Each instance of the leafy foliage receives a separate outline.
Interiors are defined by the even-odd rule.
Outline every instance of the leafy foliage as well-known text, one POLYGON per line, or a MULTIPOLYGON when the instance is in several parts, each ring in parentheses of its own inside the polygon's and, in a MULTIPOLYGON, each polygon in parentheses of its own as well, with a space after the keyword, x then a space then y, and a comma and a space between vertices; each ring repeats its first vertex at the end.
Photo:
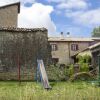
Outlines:
POLYGON ((88 64, 90 63, 91 59, 92 58, 88 55, 81 56, 79 55, 76 57, 78 58, 78 62, 80 66, 80 72, 88 72, 89 71, 89 67, 88 64))
POLYGON ((48 75, 49 80, 53 81, 57 81, 66 80, 66 79, 68 76, 68 69, 65 67, 60 67, 59 65, 55 66, 56 65, 51 65, 47 67, 46 66, 46 70, 48 75))
POLYGON ((100 26, 95 28, 94 28, 92 33, 92 37, 100 37, 100 26))
POLYGON ((71 64, 68 70, 68 75, 70 76, 74 74, 74 68, 73 64, 71 64))
POLYGON ((94 79, 93 75, 87 72, 81 72, 77 73, 71 76, 70 80, 71 82, 79 80, 83 81, 86 80, 93 80, 94 79))

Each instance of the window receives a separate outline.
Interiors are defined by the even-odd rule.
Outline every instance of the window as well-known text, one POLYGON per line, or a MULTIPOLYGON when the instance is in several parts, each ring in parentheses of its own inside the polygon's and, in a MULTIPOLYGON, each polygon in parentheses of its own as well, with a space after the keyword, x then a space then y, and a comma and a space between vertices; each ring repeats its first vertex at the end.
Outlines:
POLYGON ((51 44, 51 47, 52 51, 57 51, 58 49, 57 44, 51 44))
POLYGON ((71 47, 72 52, 73 51, 77 51, 79 48, 78 49, 78 44, 72 44, 71 47))

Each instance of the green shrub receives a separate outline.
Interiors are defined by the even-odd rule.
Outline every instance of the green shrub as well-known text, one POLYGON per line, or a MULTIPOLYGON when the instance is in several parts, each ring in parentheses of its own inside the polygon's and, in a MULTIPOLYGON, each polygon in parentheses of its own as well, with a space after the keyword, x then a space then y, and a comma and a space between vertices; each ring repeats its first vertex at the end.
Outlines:
POLYGON ((66 67, 61 68, 59 65, 55 66, 53 65, 49 65, 51 66, 46 67, 46 69, 49 80, 54 81, 59 81, 66 80, 67 76, 68 76, 68 72, 66 67))
POLYGON ((89 67, 87 63, 82 63, 84 64, 80 64, 80 72, 88 72, 89 71, 89 67))
POLYGON ((91 56, 87 55, 82 56, 80 55, 77 56, 78 62, 78 63, 80 66, 80 72, 88 72, 89 70, 89 66, 88 65, 90 64, 91 60, 91 56))
POLYGON ((79 81, 79 80, 83 81, 87 81, 92 80, 94 79, 93 75, 87 72, 81 72, 77 73, 71 76, 69 80, 72 82, 75 81, 79 81))
POLYGON ((73 64, 71 64, 68 70, 68 75, 70 76, 74 74, 74 68, 73 64))
POLYGON ((80 56, 82 55, 78 55, 76 58, 78 59, 78 63, 91 63, 91 56, 90 56, 86 54, 87 55, 80 56))

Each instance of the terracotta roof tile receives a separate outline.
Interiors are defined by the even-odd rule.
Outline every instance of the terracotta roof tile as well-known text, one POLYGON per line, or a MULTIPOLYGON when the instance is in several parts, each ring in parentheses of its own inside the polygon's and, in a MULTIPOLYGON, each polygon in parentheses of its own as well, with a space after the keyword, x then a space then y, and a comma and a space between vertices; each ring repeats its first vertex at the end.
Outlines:
POLYGON ((63 37, 65 38, 57 37, 49 37, 48 40, 52 42, 59 42, 63 41, 61 42, 70 41, 80 41, 78 42, 85 41, 83 42, 88 41, 94 41, 90 38, 71 38, 63 37))
POLYGON ((100 42, 97 43, 88 47, 90 49, 96 48, 96 47, 100 46, 100 42))
POLYGON ((47 31, 47 29, 45 28, 21 28, 9 27, 0 27, 0 31, 15 31, 28 32, 41 31, 47 31))

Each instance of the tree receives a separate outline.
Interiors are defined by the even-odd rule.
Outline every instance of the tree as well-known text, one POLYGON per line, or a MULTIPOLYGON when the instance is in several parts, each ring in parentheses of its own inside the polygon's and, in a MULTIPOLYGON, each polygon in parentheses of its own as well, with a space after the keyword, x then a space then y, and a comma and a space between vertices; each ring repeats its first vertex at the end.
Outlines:
POLYGON ((100 37, 100 26, 95 28, 94 28, 92 32, 92 37, 100 37))

